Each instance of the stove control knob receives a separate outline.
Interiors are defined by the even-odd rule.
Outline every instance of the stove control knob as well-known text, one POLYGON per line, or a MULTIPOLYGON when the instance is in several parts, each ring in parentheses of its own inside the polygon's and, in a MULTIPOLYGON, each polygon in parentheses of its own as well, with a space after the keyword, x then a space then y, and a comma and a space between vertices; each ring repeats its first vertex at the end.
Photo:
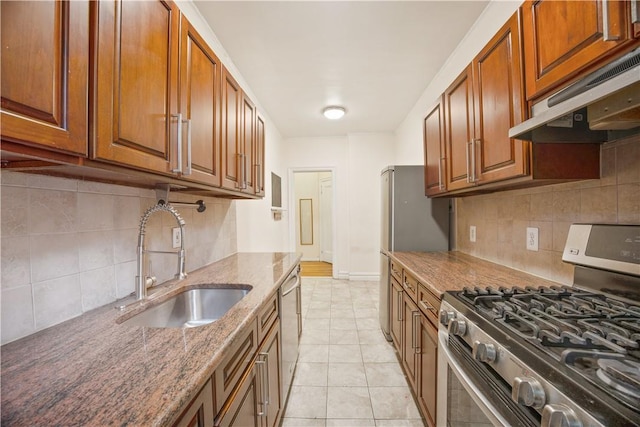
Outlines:
POLYGON ((483 343, 479 341, 475 341, 473 345, 473 357, 477 360, 484 363, 489 363, 495 361, 497 356, 496 349, 494 345, 490 343, 483 343))
POLYGON ((447 326, 451 320, 455 318, 456 314, 452 311, 440 310, 439 317, 440 323, 444 325, 445 326, 447 326))
POLYGON ((459 336, 464 336, 467 330, 467 325, 465 320, 455 319, 454 319, 449 322, 448 329, 449 333, 459 336))
POLYGON ((556 426, 571 427, 582 427, 582 423, 571 408, 561 404, 549 404, 544 406, 541 423, 541 427, 552 427, 556 426))
POLYGON ((514 380, 512 390, 512 399, 516 402, 525 406, 531 407, 539 409, 543 408, 545 404, 545 393, 540 382, 533 378, 527 377, 516 377, 514 380))

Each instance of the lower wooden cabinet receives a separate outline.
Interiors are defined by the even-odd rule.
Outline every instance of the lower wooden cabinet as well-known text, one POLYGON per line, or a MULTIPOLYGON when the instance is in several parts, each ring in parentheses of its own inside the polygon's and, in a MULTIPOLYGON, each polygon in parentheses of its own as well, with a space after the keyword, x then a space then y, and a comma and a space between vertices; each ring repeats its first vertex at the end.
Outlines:
POLYGON ((406 292, 403 299, 403 333, 402 356, 402 364, 411 387, 415 390, 417 389, 419 369, 418 368, 418 357, 419 347, 418 336, 419 322, 422 315, 415 304, 406 292))
POLYGON ((213 390, 212 383, 210 379, 174 425, 174 427, 209 427, 214 423, 213 390))
POLYGON ((437 355, 438 341, 437 328, 423 315, 421 315, 419 325, 419 351, 418 358, 419 380, 416 393, 418 401, 418 405, 427 423, 431 427, 435 427, 436 423, 436 401, 437 379, 437 355))
POLYGON ((260 385, 256 367, 254 366, 246 372, 245 376, 237 390, 230 399, 228 404, 217 417, 213 426, 220 427, 248 427, 252 426, 257 427, 261 426, 257 411, 260 385))
POLYGON ((403 288, 394 277, 390 277, 391 288, 390 301, 390 333, 393 342, 397 350, 401 353, 402 334, 403 310, 402 306, 403 302, 403 288))

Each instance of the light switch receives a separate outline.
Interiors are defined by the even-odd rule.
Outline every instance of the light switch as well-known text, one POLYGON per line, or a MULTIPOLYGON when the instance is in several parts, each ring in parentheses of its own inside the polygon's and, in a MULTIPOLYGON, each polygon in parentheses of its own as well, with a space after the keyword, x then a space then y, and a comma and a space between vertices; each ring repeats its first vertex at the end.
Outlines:
POLYGON ((470 235, 469 233, 470 242, 476 242, 476 226, 470 226, 470 235))
POLYGON ((526 232, 526 249, 532 251, 538 251, 538 228, 531 227, 527 227, 526 232))

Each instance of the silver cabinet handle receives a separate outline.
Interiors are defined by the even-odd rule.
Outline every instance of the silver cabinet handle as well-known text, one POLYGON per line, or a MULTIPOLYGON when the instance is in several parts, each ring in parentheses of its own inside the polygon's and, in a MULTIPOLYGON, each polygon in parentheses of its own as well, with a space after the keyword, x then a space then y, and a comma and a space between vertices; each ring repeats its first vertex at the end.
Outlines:
POLYGON ((420 312, 418 311, 414 311, 413 313, 412 324, 412 348, 416 349, 415 350, 415 354, 420 352, 420 348, 418 334, 418 329, 419 329, 415 321, 420 319, 420 312))
POLYGON ((269 405, 270 403, 270 386, 269 365, 269 353, 267 352, 263 352, 259 354, 264 357, 265 361, 264 370, 266 374, 266 384, 265 388, 264 388, 266 392, 264 396, 264 401, 265 405, 269 405))
POLYGON ((419 304, 426 310, 435 312, 436 311, 435 307, 420 299, 419 304))
POLYGON ((638 0, 632 0, 631 5, 631 16, 632 24, 639 24, 640 22, 640 12, 639 14, 640 4, 639 6, 640 1, 638 0))
MULTIPOLYGON (((266 360, 256 360, 255 364, 259 367, 258 371, 260 382, 260 397, 259 402, 262 410, 257 413, 257 416, 266 416, 266 402, 265 395, 266 397, 265 389, 266 381, 264 377, 264 371, 266 367, 266 360)), ((263 355, 260 353, 259 357, 263 355)))
POLYGON ((171 117, 177 118, 177 122, 178 126, 177 131, 177 164, 178 164, 177 168, 172 169, 172 173, 182 173, 182 114, 172 114, 171 117))
POLYGON ((473 139, 472 138, 470 150, 471 148, 471 158, 472 174, 472 178, 471 182, 474 183, 478 182, 477 172, 476 151, 476 145, 480 144, 480 139, 473 139))
POLYGON ((400 291, 397 291, 398 295, 398 321, 403 321, 403 312, 402 299, 402 295, 403 291, 402 290, 398 290, 400 291))
POLYGON ((183 175, 191 175, 192 171, 192 132, 191 119, 185 120, 187 127, 187 164, 185 169, 183 175))
POLYGON ((618 36, 613 36, 610 34, 609 21, 609 0, 602 0, 603 20, 603 41, 615 41, 621 38, 618 36))
POLYGON ((246 158, 246 154, 243 153, 241 156, 242 162, 242 184, 241 188, 246 190, 247 186, 247 177, 246 158))
POLYGON ((471 178, 470 163, 469 142, 465 142, 466 165, 467 175, 467 183, 471 183, 471 178))
POLYGON ((439 189, 441 190, 445 190, 445 186, 443 180, 443 171, 442 173, 443 168, 442 165, 445 159, 445 157, 441 157, 439 160, 439 165, 438 163, 439 171, 439 189))

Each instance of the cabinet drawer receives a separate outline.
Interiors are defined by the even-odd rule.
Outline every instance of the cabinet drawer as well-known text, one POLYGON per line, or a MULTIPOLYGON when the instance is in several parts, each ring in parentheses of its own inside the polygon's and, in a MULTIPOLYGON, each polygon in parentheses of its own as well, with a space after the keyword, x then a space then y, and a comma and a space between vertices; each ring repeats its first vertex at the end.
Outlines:
POLYGON ((438 313, 440 305, 440 301, 438 297, 437 297, 426 288, 426 286, 420 283, 418 286, 417 295, 417 304, 419 308, 435 326, 438 324, 438 313))
POLYGON ((396 262, 392 260, 390 262, 390 271, 393 277, 395 277, 400 283, 402 280, 402 267, 396 262))
POLYGON ((275 322, 279 315, 278 293, 276 291, 270 298, 260 312, 258 316, 258 342, 262 342, 262 341, 272 326, 275 322))
POLYGON ((205 426, 213 424, 215 409, 213 406, 213 393, 211 381, 207 381, 203 388, 182 414, 176 423, 174 423, 174 427, 184 427, 205 426))
POLYGON ((402 283, 403 287, 409 296, 415 301, 416 301, 418 287, 419 283, 417 279, 405 271, 403 271, 403 279, 402 283))
POLYGON ((238 336, 231 345, 227 355, 219 366, 214 375, 215 387, 215 399, 217 408, 221 408, 248 368, 252 360, 256 353, 258 344, 257 333, 257 321, 255 320, 241 333, 238 336))

